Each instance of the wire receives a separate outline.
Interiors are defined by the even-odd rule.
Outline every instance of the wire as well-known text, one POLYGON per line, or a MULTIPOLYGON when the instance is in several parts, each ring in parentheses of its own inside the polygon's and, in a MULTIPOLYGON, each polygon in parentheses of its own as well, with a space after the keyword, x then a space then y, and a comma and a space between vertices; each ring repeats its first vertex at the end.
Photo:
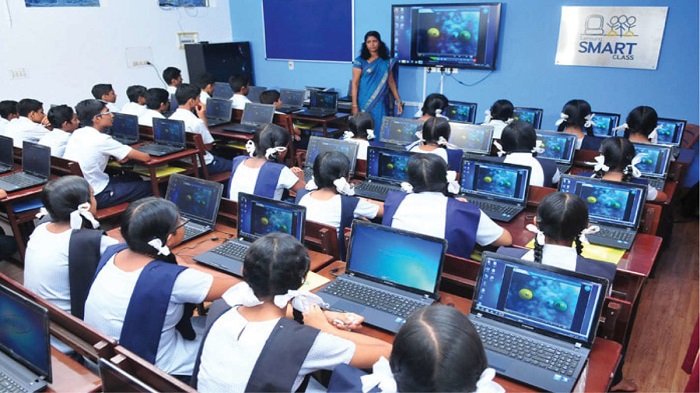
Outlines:
POLYGON ((161 74, 155 65, 149 61, 147 64, 148 65, 152 67, 158 78, 163 84, 166 88, 167 89, 168 84, 164 81, 161 75, 161 74))
POLYGON ((466 83, 459 80, 451 73, 449 74, 455 81, 461 85, 468 87, 472 87, 477 85, 482 82, 490 76, 493 72, 494 71, 490 71, 489 73, 479 80, 471 84, 466 83))

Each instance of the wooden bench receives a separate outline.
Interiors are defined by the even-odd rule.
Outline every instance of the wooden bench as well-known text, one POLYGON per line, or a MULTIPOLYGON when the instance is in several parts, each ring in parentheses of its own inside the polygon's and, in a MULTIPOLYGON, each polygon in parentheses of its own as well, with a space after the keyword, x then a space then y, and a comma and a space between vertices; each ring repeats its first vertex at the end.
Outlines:
POLYGON ((333 256, 336 260, 341 260, 341 258, 336 228, 332 226, 316 222, 307 220, 304 241, 305 246, 309 249, 333 256))
POLYGON ((205 156, 208 151, 204 142, 201 134, 186 132, 186 143, 189 148, 194 148, 198 150, 198 160, 200 173, 204 179, 220 183, 227 184, 231 175, 231 171, 224 172, 216 174, 210 174, 205 161, 205 156))
POLYGON ((127 349, 121 346, 116 346, 115 351, 115 355, 108 359, 115 365, 157 391, 164 392, 187 392, 196 393, 196 390, 183 382, 171 376, 127 349))

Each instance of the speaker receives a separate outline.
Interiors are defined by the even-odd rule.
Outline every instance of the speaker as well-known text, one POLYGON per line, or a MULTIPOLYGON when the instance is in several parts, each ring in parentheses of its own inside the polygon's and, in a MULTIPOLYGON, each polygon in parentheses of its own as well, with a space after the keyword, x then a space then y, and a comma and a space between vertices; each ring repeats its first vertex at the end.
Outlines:
POLYGON ((232 75, 243 74, 248 76, 250 85, 255 85, 251 51, 249 42, 231 42, 229 43, 211 43, 189 44, 185 45, 185 51, 190 83, 194 83, 199 75, 205 72, 213 74, 216 80, 220 82, 227 82, 232 75))

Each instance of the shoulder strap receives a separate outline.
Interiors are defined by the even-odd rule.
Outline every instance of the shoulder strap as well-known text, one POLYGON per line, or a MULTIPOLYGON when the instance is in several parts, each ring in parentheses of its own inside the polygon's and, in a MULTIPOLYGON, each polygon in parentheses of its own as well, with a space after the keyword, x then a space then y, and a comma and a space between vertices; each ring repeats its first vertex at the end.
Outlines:
POLYGON ((231 185, 233 181, 233 177, 239 165, 249 157, 245 155, 240 155, 233 158, 232 163, 231 176, 229 180, 228 189, 228 193, 227 198, 230 198, 230 191, 231 185))
POLYGON ((448 198, 446 212, 446 218, 445 237, 448 242, 448 246, 447 253, 465 258, 469 258, 474 249, 476 241, 476 236, 481 214, 479 209, 476 205, 459 201, 453 198, 448 198))
POLYGON ((449 170, 460 172, 460 168, 463 155, 463 151, 456 149, 445 148, 447 153, 448 161, 448 166, 449 170))
POLYGON ((338 244, 340 251, 341 260, 346 260, 346 254, 347 252, 345 244, 344 228, 350 227, 354 218, 354 212, 359 202, 359 198, 345 195, 340 195, 341 199, 341 213, 340 226, 337 231, 338 237, 338 244))
POLYGON ((128 245, 125 243, 120 243, 114 245, 108 246, 105 251, 102 255, 98 263, 93 279, 98 275, 101 270, 111 258, 119 252, 128 248, 128 245))
POLYGON ((253 194, 260 196, 271 198, 274 198, 275 190, 276 190, 280 175, 285 165, 268 161, 264 163, 260 169, 253 194))
POLYGON ((405 192, 395 191, 390 191, 387 196, 384 203, 384 214, 382 220, 382 225, 391 226, 396 211, 403 200, 407 195, 405 192))
POLYGON ((190 381, 190 385, 196 389, 197 387, 197 377, 200 366, 203 349, 205 342, 210 331, 215 322, 226 312, 231 309, 231 306, 226 303, 223 299, 216 299, 210 306, 207 314, 205 331, 196 357, 192 375, 190 381))
POLYGON ((299 204, 303 196, 307 195, 310 191, 304 188, 302 188, 296 191, 295 204, 299 204))
POLYGON ((610 285, 612 285, 616 272, 616 265, 612 263, 596 260, 577 255, 576 270, 578 272, 592 275, 605 278, 609 281, 610 285))
POLYGON ((78 230, 76 229, 72 231, 69 243, 68 260, 69 283, 71 308, 71 314, 81 319, 84 319, 84 308, 86 299, 99 262, 101 258, 100 251, 101 240, 104 233, 103 231, 86 229, 78 230))

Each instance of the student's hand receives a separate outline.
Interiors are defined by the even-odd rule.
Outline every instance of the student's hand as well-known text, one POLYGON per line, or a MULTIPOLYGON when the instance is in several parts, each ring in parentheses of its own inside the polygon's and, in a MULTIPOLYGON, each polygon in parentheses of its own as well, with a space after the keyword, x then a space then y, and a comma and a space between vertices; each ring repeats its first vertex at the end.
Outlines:
POLYGON ((303 174, 303 170, 300 168, 296 166, 292 167, 289 169, 296 175, 300 174, 299 173, 303 174))
POLYGON ((361 327, 364 321, 364 317, 353 313, 343 313, 331 311, 324 311, 325 315, 329 323, 335 326, 336 328, 344 330, 355 330, 361 327))
POLYGON ((3 199, 7 197, 7 193, 4 189, 0 189, 0 199, 3 199))
POLYGON ((403 113, 403 103, 400 102, 396 104, 397 114, 400 115, 403 113))
POLYGON ((468 200, 464 197, 455 197, 456 200, 463 202, 468 202, 468 200))
POLYGON ((358 106, 353 105, 351 109, 351 114, 354 115, 358 113, 359 111, 359 110, 358 106))
POLYGON ((47 117, 48 116, 44 116, 41 121, 41 125, 48 129, 48 130, 52 130, 53 128, 47 117))
POLYGON ((199 103, 195 108, 195 112, 196 110, 197 116, 201 119, 206 119, 206 105, 202 103, 199 103))
POLYGON ((330 330, 332 331, 334 328, 328 320, 323 310, 317 305, 313 305, 308 312, 303 314, 304 320, 304 324, 326 332, 330 330))

